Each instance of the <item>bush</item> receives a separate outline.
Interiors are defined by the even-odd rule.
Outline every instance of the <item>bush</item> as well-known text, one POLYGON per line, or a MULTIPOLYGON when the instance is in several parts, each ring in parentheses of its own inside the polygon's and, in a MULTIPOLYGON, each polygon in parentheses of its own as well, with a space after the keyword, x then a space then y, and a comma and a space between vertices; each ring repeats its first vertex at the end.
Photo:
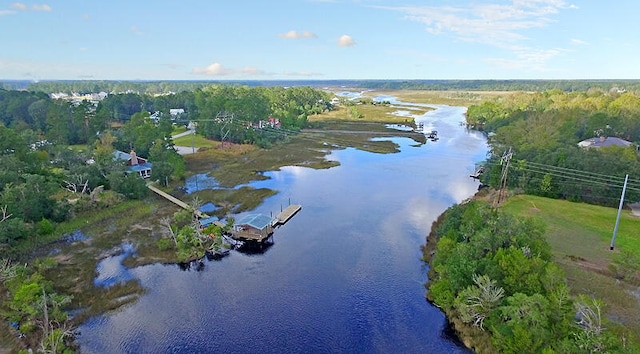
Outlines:
POLYGON ((43 235, 49 235, 53 232, 55 228, 52 222, 47 219, 43 218, 40 222, 37 223, 37 230, 38 234, 43 235))
POLYGON ((166 251, 174 248, 174 244, 173 241, 167 238, 162 238, 157 241, 157 246, 160 251, 166 251))

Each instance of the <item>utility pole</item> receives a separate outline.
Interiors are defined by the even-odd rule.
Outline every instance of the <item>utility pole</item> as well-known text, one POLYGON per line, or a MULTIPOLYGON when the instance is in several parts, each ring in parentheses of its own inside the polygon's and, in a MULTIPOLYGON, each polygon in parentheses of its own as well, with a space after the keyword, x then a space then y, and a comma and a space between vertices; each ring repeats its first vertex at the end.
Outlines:
POLYGON ((512 149, 510 147, 502 156, 500 164, 502 165, 502 169, 500 187, 497 200, 495 204, 496 208, 498 206, 504 197, 504 195, 507 185, 508 175, 510 164, 511 159, 513 155, 512 149))
POLYGON ((620 201, 617 216, 615 225, 611 242, 610 249, 610 250, 614 250, 614 245, 618 228, 621 212, 623 206, 625 193, 628 180, 628 173, 625 178, 625 181, 623 187, 620 201))

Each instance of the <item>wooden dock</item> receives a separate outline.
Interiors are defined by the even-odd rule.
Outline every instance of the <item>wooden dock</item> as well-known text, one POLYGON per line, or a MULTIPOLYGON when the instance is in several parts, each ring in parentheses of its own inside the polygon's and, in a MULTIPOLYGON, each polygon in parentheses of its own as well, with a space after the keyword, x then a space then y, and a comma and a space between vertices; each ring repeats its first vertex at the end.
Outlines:
MULTIPOLYGON (((147 187, 152 191, 184 209, 188 210, 192 210, 192 207, 188 204, 180 200, 161 190, 150 184, 147 184, 147 187)), ((206 214, 198 210, 193 211, 197 217, 201 219, 210 217, 206 214)))
POLYGON ((290 205, 277 215, 275 221, 275 225, 282 225, 284 224, 289 220, 298 212, 302 209, 302 205, 293 204, 295 205, 290 205))

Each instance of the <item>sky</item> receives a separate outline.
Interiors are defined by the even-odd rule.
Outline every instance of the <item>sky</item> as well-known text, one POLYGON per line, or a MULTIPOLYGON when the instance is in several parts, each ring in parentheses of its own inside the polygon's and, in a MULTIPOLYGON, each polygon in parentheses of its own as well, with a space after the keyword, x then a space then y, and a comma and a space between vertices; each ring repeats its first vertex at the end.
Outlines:
POLYGON ((114 0, 102 1, 68 0, 0 1, 0 80, 273 80, 416 79, 640 79, 640 0, 248 0, 114 0))

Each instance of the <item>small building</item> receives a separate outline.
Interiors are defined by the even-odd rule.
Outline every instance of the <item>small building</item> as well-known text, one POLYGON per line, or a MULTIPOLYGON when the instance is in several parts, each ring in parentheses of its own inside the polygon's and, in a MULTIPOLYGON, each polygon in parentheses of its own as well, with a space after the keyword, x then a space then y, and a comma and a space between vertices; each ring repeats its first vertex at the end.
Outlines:
POLYGON ((219 221, 218 217, 214 216, 209 216, 211 217, 201 219, 199 220, 200 226, 202 229, 206 228, 210 225, 215 223, 219 221))
POLYGON ((136 155, 135 150, 134 152, 133 148, 129 154, 118 150, 114 151, 114 159, 120 161, 124 161, 128 167, 127 173, 137 173, 143 178, 150 178, 152 170, 152 164, 145 159, 136 155))
POLYGON ((626 140, 616 137, 611 137, 601 136, 584 140, 578 143, 578 146, 585 148, 597 148, 615 146, 623 147, 627 147, 632 146, 632 143, 626 140))
POLYGON ((254 234, 264 238, 273 232, 273 226, 275 219, 263 214, 248 214, 235 222, 234 229, 236 232, 254 234))

